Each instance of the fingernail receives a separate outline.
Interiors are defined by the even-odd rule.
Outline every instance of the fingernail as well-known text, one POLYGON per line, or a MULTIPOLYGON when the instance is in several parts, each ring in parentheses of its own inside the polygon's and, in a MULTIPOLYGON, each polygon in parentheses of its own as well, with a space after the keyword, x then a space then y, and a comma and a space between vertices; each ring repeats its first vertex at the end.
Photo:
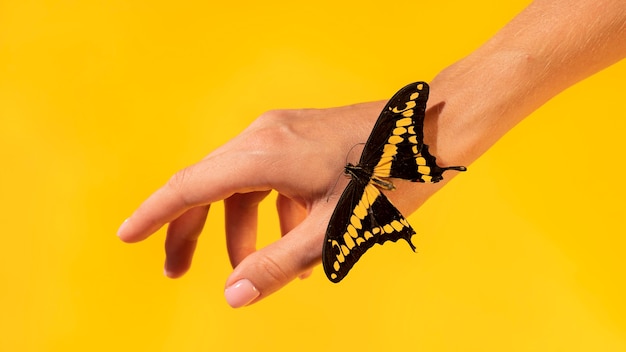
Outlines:
POLYGON ((122 233, 123 233, 124 229, 128 223, 129 219, 127 218, 120 226, 118 229, 117 234, 118 237, 121 237, 122 233))
POLYGON ((227 302, 230 306, 234 308, 238 308, 244 306, 248 304, 260 295, 260 293, 248 279, 243 279, 238 281, 232 285, 226 288, 224 293, 227 302))
POLYGON ((164 268, 163 272, 164 276, 166 276, 168 278, 174 278, 173 272, 172 274, 168 269, 169 268, 164 268))

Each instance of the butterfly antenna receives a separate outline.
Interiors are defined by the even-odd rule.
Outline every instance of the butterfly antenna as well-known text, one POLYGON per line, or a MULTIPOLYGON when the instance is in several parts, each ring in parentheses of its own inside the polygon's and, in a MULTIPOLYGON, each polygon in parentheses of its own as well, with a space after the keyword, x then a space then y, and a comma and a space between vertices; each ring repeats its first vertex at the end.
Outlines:
MULTIPOLYGON (((326 201, 328 204, 330 197, 331 193, 332 194, 338 183, 340 176, 337 176, 336 180, 333 186, 328 194, 326 201)), ((354 148, 359 145, 363 145, 366 143, 358 143, 354 145, 350 148, 350 149, 346 155, 345 163, 343 164, 347 165, 348 163, 348 157, 351 153, 354 148)))
POLYGON ((328 204, 331 195, 336 187, 338 183, 340 176, 337 176, 336 180, 333 186, 327 196, 326 201, 328 204))
POLYGON ((348 164, 348 157, 351 153, 353 149, 357 146, 361 145, 365 145, 365 144, 363 141, 362 143, 358 143, 352 146, 346 155, 345 165, 346 164, 348 164))

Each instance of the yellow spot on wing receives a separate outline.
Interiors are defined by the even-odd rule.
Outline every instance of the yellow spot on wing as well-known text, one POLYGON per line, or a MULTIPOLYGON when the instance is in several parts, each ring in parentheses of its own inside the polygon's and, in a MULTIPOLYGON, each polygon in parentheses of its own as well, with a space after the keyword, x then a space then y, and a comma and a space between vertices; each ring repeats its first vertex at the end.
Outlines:
POLYGON ((358 236, 358 232, 357 232, 355 227, 351 225, 348 225, 347 229, 347 233, 353 238, 357 238, 358 236))
POLYGON ((391 163, 389 163, 384 165, 378 166, 375 168, 374 173, 377 177, 382 178, 386 178, 390 176, 391 170, 391 163))
MULTIPOLYGON (((331 246, 338 249, 340 250, 336 256, 337 260, 335 263, 335 267, 336 266, 340 265, 337 263, 343 263, 345 260, 345 258, 343 254, 342 253, 341 248, 339 244, 336 240, 334 240, 331 242, 331 246)), ((339 268, 335 269, 338 270, 338 269, 339 268)))
POLYGON ((412 93, 409 99, 412 100, 416 100, 419 96, 419 92, 415 92, 413 93, 412 93))
MULTIPOLYGON (((386 178, 390 177, 391 171, 391 162, 380 166, 377 166, 374 170, 374 176, 375 176, 380 179, 381 178, 386 178)), ((376 181, 372 181, 378 184, 379 182, 376 181)))
MULTIPOLYGON (((346 232, 343 236, 344 241, 348 249, 350 249, 354 248, 355 244, 352 238, 351 239, 351 234, 348 232, 346 232)), ((349 254, 344 252, 345 255, 349 254)), ((350 229, 350 226, 349 227, 350 229)))
POLYGON ((373 204, 377 197, 380 195, 380 191, 374 186, 370 184, 368 184, 365 188, 364 196, 366 199, 368 205, 369 205, 373 204))
POLYGON ((397 220, 395 220, 390 223, 390 224, 395 230, 399 232, 400 230, 404 228, 404 226, 397 220))
POLYGON ((403 141, 404 139, 402 137, 395 135, 393 135, 389 137, 388 142, 389 143, 393 144, 397 144, 403 141))
POLYGON ((386 144, 383 150, 383 153, 377 165, 381 165, 392 161, 397 152, 397 148, 395 145, 391 144, 386 144))
POLYGON ((385 233, 390 233, 394 232, 394 230, 392 226, 388 224, 387 224, 383 226, 383 229, 385 233))
POLYGON ((383 155, 393 155, 397 152, 397 148, 395 145, 391 144, 385 144, 384 148, 383 149, 383 155))
POLYGON ((429 175, 431 170, 430 167, 421 165, 419 165, 418 168, 418 172, 425 175, 429 175))
MULTIPOLYGON (((416 164, 419 165, 426 165, 426 161, 425 158, 424 158, 420 156, 421 157, 416 157, 416 164)), ((416 148, 415 146, 414 148, 416 148)))
POLYGON ((412 101, 408 101, 406 104, 406 107, 402 109, 401 110, 396 107, 392 108, 391 111, 395 113, 401 113, 408 110, 412 109, 416 106, 416 102, 412 101))
POLYGON ((359 218, 355 215, 353 214, 351 217, 350 222, 352 226, 357 229, 361 229, 362 227, 362 223, 359 218))
POLYGON ((415 135, 413 135, 408 138, 408 141, 413 144, 417 144, 418 143, 417 140, 417 136, 415 135))
POLYGON ((357 216, 360 220, 364 219, 367 214, 367 210, 365 206, 362 204, 362 200, 355 208, 353 212, 353 214, 357 216))
POLYGON ((380 160, 377 166, 381 166, 386 164, 390 164, 393 160, 393 156, 389 155, 390 156, 384 155, 383 155, 380 160))
POLYGON ((396 121, 396 126, 399 127, 403 127, 411 125, 413 122, 413 120, 411 118, 407 117, 396 121))
POLYGON ((406 128, 402 127, 396 127, 392 132, 393 135, 400 135, 404 134, 408 132, 406 128))

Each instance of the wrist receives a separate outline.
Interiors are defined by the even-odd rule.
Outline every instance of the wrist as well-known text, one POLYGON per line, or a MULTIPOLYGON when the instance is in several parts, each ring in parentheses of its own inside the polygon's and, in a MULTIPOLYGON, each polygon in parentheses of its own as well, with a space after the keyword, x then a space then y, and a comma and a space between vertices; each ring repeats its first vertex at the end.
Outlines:
POLYGON ((544 92, 539 92, 537 82, 531 77, 537 77, 541 67, 524 53, 518 52, 497 52, 487 53, 479 51, 447 68, 434 78, 431 83, 431 96, 425 124, 425 143, 430 145, 442 166, 455 165, 468 165, 489 149, 492 145, 525 117, 549 99, 544 92))
POLYGON ((490 40, 470 55, 447 68, 431 81, 431 97, 425 125, 426 141, 443 165, 458 164, 467 165, 478 157, 519 122, 561 91, 626 56, 626 43, 623 39, 626 29, 626 20, 623 0, 604 0, 601 7, 596 1, 582 0, 576 2, 560 1, 536 1, 500 31, 490 40), (580 27, 571 25, 580 22, 580 27))

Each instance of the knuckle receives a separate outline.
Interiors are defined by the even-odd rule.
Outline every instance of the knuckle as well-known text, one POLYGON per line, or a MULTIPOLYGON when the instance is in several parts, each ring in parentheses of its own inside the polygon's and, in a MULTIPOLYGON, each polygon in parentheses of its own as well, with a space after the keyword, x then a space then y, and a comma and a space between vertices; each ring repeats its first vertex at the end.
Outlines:
POLYGON ((286 110, 271 110, 261 115, 255 122, 255 128, 252 133, 248 136, 247 141, 258 150, 272 150, 281 149, 293 142, 296 137, 296 132, 293 125, 293 112, 286 110))
POLYGON ((271 283, 271 286, 281 286, 292 279, 292 275, 290 275, 288 270, 287 270, 272 258, 267 256, 259 256, 258 260, 256 265, 258 270, 262 273, 268 278, 271 283))
POLYGON ((186 194, 185 190, 190 178, 190 171, 188 167, 177 172, 173 175, 169 179, 166 184, 168 191, 175 195, 186 206, 190 206, 196 203, 186 194))
POLYGON ((293 111, 287 110, 281 110, 277 109, 275 110, 269 110, 261 114, 256 120, 260 123, 279 123, 285 120, 289 120, 291 115, 292 115, 293 111))
POLYGON ((171 176, 167 183, 167 185, 170 189, 178 191, 183 188, 183 184, 184 185, 186 181, 185 181, 188 177, 188 173, 187 169, 182 169, 171 176))

